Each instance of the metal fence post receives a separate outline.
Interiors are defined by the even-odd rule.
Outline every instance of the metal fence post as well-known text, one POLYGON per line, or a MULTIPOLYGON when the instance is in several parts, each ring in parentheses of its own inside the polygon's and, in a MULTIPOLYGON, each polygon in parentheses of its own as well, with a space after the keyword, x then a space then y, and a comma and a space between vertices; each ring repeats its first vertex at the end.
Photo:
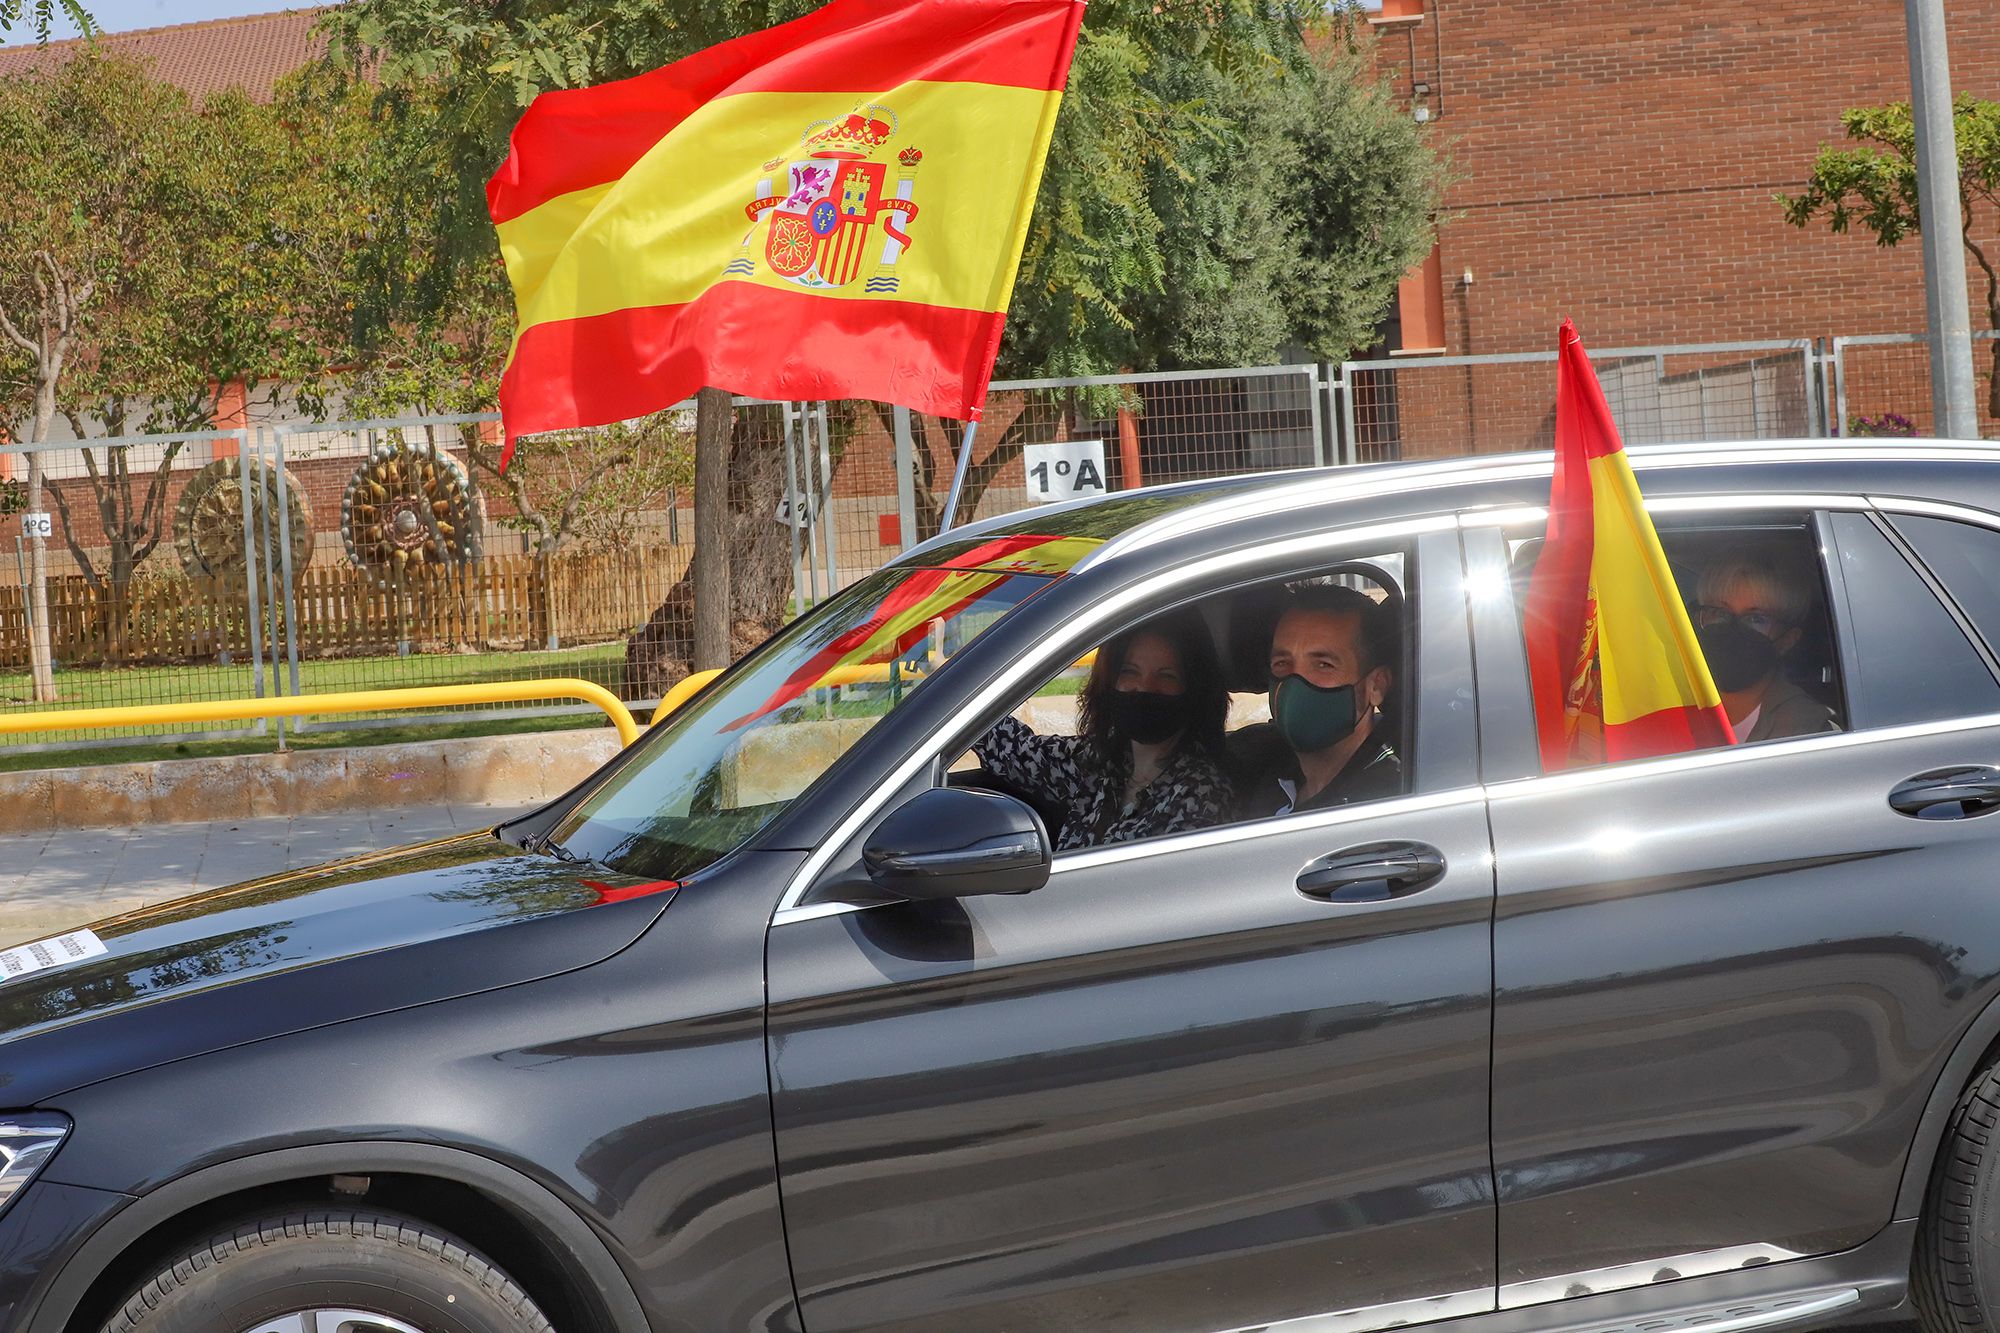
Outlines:
POLYGON ((834 511, 830 450, 830 422, 827 402, 821 401, 814 405, 809 419, 816 423, 818 438, 817 444, 819 495, 819 529, 825 564, 824 586, 829 597, 838 590, 837 537, 837 522, 834 511))
POLYGON ((899 550, 907 551, 916 543, 915 462, 910 410, 899 405, 892 408, 894 431, 894 454, 897 489, 899 550))
MULTIPOLYGON (((273 482, 269 464, 265 456, 267 440, 265 431, 256 427, 245 427, 246 438, 257 461, 258 544, 264 556, 263 593, 266 642, 270 665, 273 696, 281 696, 285 693, 280 654, 281 644, 278 574, 278 561, 273 552, 273 522, 271 512, 273 497, 273 482)), ((277 745, 280 752, 285 751, 285 718, 274 718, 277 745)))
MULTIPOLYGON (((253 478, 256 465, 248 430, 232 431, 238 446, 238 475, 243 526, 245 607, 248 642, 253 670, 253 697, 262 698, 265 692, 262 633, 254 527, 254 493, 258 489, 253 478)), ((258 735, 267 734, 269 724, 260 718, 257 728, 258 735)))
POLYGON ((795 404, 788 401, 781 404, 786 482, 788 490, 787 506, 793 555, 795 615, 803 615, 806 608, 818 600, 817 567, 810 548, 810 505, 804 483, 803 456, 795 452, 800 428, 800 415, 795 404))
POLYGON ((1831 340, 1832 372, 1833 376, 1835 417, 1829 435, 1834 438, 1846 437, 1847 431, 1847 390, 1844 361, 1845 338, 1836 335, 1831 340))
POLYGON ((1323 467, 1327 465, 1330 454, 1325 433, 1326 420, 1321 397, 1323 383, 1321 376, 1324 370, 1324 363, 1316 363, 1303 368, 1306 393, 1309 405, 1310 428, 1314 465, 1323 467))
POLYGON ((1351 465, 1359 461, 1359 445, 1357 425, 1355 362, 1342 362, 1340 379, 1341 395, 1341 420, 1344 432, 1341 440, 1339 462, 1344 465, 1351 465))
MULTIPOLYGON (((269 430, 276 469, 279 521, 280 565, 285 639, 290 691, 294 695, 301 693, 301 675, 299 661, 297 599, 290 524, 290 497, 286 464, 284 427, 276 427, 269 430)), ((293 723, 294 733, 304 729, 300 721, 295 719, 293 723)))

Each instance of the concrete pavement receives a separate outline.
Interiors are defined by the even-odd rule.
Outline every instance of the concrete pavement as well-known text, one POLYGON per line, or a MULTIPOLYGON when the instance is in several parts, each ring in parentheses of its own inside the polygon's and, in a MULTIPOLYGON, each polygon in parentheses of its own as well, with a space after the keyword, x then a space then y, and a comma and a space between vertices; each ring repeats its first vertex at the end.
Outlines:
POLYGON ((448 805, 356 813, 293 816, 123 828, 74 829, 0 837, 0 947, 40 938, 86 922, 196 892, 371 851, 492 826, 527 807, 515 805, 448 805))

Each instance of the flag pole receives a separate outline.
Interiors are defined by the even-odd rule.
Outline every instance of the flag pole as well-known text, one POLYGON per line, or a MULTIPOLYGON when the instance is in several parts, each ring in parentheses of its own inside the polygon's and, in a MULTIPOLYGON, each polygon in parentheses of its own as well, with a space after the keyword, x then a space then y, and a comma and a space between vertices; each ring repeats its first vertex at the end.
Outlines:
POLYGON ((967 423, 955 467, 954 477, 942 512, 939 531, 941 535, 953 527, 957 507, 968 471, 969 461, 978 423, 974 420, 967 423))

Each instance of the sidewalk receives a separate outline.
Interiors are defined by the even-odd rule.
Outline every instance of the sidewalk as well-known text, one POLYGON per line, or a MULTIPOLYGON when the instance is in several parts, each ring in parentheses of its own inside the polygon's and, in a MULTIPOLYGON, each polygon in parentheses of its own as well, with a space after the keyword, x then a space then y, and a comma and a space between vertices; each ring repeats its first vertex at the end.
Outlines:
POLYGON ((217 887, 358 854, 489 827, 525 809, 515 805, 460 805, 355 813, 155 825, 141 828, 83 829, 0 837, 0 947, 35 939, 115 913, 217 887))

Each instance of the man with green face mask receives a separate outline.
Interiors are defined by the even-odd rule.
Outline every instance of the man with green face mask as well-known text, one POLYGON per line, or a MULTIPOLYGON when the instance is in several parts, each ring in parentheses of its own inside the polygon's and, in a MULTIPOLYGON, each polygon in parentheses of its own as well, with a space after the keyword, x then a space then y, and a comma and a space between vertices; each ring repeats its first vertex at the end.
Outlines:
POLYGON ((1403 789, 1402 763, 1388 737, 1377 733, 1382 706, 1395 684, 1394 666, 1399 630, 1393 611, 1357 590, 1332 586, 1311 585, 1291 591, 1274 631, 1269 653, 1271 724, 1240 732, 1233 747, 1246 765, 1237 789, 1244 795, 1241 816, 1247 820, 1399 795, 1403 789))

